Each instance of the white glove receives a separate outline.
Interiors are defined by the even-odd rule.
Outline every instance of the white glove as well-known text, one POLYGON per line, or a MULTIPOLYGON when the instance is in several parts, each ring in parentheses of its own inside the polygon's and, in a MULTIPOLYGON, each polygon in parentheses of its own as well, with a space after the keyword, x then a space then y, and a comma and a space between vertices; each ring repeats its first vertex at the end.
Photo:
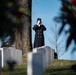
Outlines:
POLYGON ((38 23, 37 24, 40 28, 40 24, 38 23))

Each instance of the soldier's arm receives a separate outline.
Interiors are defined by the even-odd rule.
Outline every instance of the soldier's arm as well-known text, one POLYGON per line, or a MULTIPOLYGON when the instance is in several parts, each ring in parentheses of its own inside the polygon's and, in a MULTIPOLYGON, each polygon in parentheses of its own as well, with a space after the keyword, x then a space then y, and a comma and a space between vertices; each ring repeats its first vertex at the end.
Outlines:
POLYGON ((45 30, 46 30, 46 27, 43 25, 42 24, 42 29, 45 30))
POLYGON ((36 25, 34 25, 33 30, 39 29, 38 28, 38 26, 36 25))

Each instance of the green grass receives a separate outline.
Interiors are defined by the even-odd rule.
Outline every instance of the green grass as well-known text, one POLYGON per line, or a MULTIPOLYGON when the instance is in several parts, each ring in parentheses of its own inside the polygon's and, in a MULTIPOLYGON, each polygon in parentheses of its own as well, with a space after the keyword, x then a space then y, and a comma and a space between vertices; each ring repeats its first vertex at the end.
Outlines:
POLYGON ((54 64, 49 65, 48 68, 44 74, 45 75, 76 75, 76 61, 66 60, 56 60, 55 59, 54 64))
MULTIPOLYGON (((54 63, 48 66, 48 67, 45 73, 43 74, 46 75, 76 75, 76 61, 66 60, 54 60, 54 63), (73 67, 73 65, 74 65, 74 66, 73 67)), ((26 72, 26 64, 27 66, 26 62, 26 58, 27 57, 23 56, 23 64, 21 65, 16 65, 14 71, 10 71, 9 72, 8 67, 3 68, 3 74, 1 75, 27 75, 26 72)))
POLYGON ((3 75, 27 75, 26 72, 26 64, 21 64, 23 65, 16 65, 13 71, 9 71, 8 68, 8 67, 3 68, 3 75))

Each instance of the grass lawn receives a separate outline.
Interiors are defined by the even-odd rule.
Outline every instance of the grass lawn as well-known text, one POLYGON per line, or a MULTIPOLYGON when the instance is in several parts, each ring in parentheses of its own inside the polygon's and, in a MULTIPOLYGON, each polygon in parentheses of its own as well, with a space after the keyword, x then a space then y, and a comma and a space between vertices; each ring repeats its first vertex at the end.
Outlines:
POLYGON ((66 60, 56 60, 55 59, 54 64, 49 65, 48 68, 44 74, 45 75, 76 75, 76 61, 66 60))
MULTIPOLYGON (((44 74, 45 75, 76 75, 76 61, 66 60, 54 60, 54 63, 48 66, 48 68, 44 74)), ((3 74, 1 75, 27 75, 26 72, 26 60, 25 62, 26 59, 23 55, 23 64, 21 65, 16 65, 14 71, 9 71, 7 67, 3 68, 3 74)))
POLYGON ((3 69, 3 74, 1 75, 27 75, 26 72, 26 64, 21 64, 23 65, 16 65, 14 70, 13 71, 9 71, 7 67, 3 69))

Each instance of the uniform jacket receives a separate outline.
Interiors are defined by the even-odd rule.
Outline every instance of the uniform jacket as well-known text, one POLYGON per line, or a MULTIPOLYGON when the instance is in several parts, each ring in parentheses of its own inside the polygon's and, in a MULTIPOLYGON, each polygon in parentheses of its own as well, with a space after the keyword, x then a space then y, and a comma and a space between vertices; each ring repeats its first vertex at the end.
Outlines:
POLYGON ((44 25, 39 25, 41 26, 35 25, 34 24, 33 30, 35 30, 35 35, 34 44, 34 48, 44 46, 44 36, 43 31, 47 30, 46 29, 44 25))

